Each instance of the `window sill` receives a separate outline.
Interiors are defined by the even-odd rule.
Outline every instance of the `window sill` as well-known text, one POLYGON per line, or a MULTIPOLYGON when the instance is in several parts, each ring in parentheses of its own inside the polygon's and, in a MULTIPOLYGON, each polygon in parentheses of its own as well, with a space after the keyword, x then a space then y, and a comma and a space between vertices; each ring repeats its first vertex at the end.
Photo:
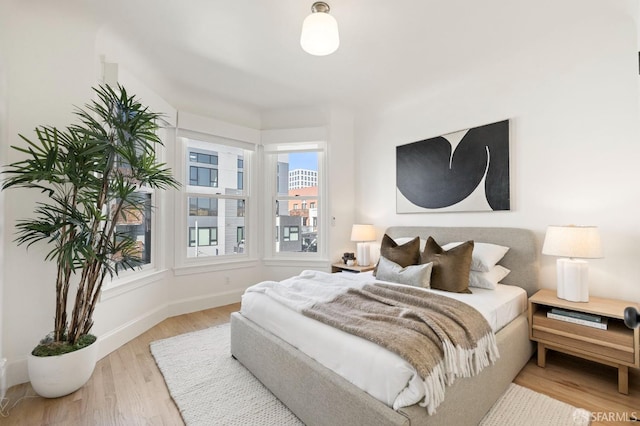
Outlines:
POLYGON ((330 268, 331 264, 330 260, 324 259, 306 259, 299 257, 291 256, 289 257, 265 258, 263 262, 265 266, 280 267, 299 267, 322 268, 330 268))
POLYGON ((138 273, 134 273, 122 278, 118 278, 110 283, 102 290, 100 300, 103 301, 108 300, 137 289, 164 279, 168 270, 166 269, 157 270, 156 269, 146 271, 142 271, 138 273))
POLYGON ((196 274, 219 271, 239 269, 250 268, 256 267, 260 264, 258 260, 252 260, 244 258, 246 259, 226 260, 224 262, 208 263, 204 264, 200 263, 188 264, 183 265, 173 268, 174 276, 178 276, 196 274))

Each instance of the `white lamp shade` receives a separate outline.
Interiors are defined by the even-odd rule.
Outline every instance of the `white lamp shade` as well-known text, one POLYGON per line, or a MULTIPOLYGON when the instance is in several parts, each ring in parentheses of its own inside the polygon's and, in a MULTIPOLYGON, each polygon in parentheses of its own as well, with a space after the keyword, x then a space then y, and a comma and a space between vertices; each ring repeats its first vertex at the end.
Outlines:
POLYGON ((336 19, 332 16, 325 12, 316 12, 307 16, 303 22, 300 42, 303 50, 312 55, 319 56, 329 55, 337 50, 339 46, 339 40, 338 25, 336 19))
POLYGON ((354 224, 352 227, 351 237, 351 241, 363 242, 368 241, 375 241, 376 237, 374 225, 366 224, 354 224))
POLYGON ((559 256, 563 258, 557 260, 557 294, 558 298, 576 302, 588 302, 589 298, 588 277, 588 262, 575 258, 598 258, 603 257, 602 245, 597 227, 593 226, 570 226, 548 226, 546 233, 542 253, 548 255, 559 256))
POLYGON ((578 226, 570 225, 568 226, 549 226, 547 229, 543 246, 542 253, 548 255, 572 258, 599 258, 603 257, 603 251, 598 228, 594 226, 578 226))

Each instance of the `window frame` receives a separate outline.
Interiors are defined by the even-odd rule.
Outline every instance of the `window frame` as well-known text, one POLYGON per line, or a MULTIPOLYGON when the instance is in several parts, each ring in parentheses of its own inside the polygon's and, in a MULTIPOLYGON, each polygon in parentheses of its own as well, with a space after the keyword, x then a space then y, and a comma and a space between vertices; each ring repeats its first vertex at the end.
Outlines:
MULTIPOLYGON (((108 300, 134 288, 153 283, 161 279, 166 270, 166 260, 162 248, 166 243, 166 219, 162 211, 167 202, 168 191, 151 188, 147 186, 142 186, 136 191, 151 194, 151 237, 150 262, 133 270, 129 269, 121 271, 117 276, 107 277, 104 284, 100 300, 108 300)), ((163 144, 154 144, 157 162, 161 163, 166 162, 166 147, 172 142, 175 132, 175 127, 161 127, 156 131, 163 144)))
MULTIPOLYGON (((314 140, 307 142, 279 142, 275 141, 264 146, 264 162, 266 193, 263 210, 271 213, 263 217, 265 262, 269 264, 277 264, 281 261, 285 263, 292 260, 301 261, 313 261, 327 262, 329 258, 328 254, 329 248, 329 237, 328 233, 329 211, 327 191, 328 181, 326 170, 327 147, 326 142, 314 140), (279 201, 295 201, 299 203, 304 199, 316 201, 318 217, 317 222, 317 252, 296 252, 278 251, 275 243, 281 243, 282 239, 279 234, 283 234, 280 228, 287 225, 278 225, 277 213, 279 201), (318 156, 318 194, 311 196, 288 196, 277 192, 278 184, 279 162, 277 157, 281 154, 293 154, 305 152, 316 152, 318 156)), ((299 239, 302 239, 302 232, 299 232, 299 239)), ((289 183, 289 175, 285 180, 289 183)))
MULTIPOLYGON (((191 269, 196 268, 203 271, 216 269, 220 265, 255 261, 257 257, 257 242, 253 233, 257 226, 252 212, 257 211, 254 206, 255 198, 252 194, 252 189, 254 185, 257 150, 257 144, 196 131, 179 128, 176 131, 176 163, 174 167, 177 179, 183 184, 178 192, 175 207, 175 248, 174 252, 175 262, 175 270, 177 275, 188 274, 191 269), (242 251, 236 250, 230 250, 221 255, 205 256, 189 256, 190 237, 188 229, 189 208, 188 203, 189 197, 203 197, 216 198, 218 203, 222 200, 244 200, 244 210, 243 223, 245 240, 242 251), (237 190, 237 194, 224 194, 218 180, 218 187, 202 187, 189 185, 187 170, 189 166, 188 161, 190 150, 205 150, 218 151, 212 144, 232 147, 243 150, 242 156, 243 188, 237 190)), ((217 240, 221 245, 220 235, 225 235, 225 224, 218 223, 217 240)), ((225 172, 221 169, 220 158, 221 152, 218 152, 216 169, 219 175, 225 172)), ((218 204, 218 214, 224 208, 222 203, 218 204)), ((240 162, 234 162, 233 166, 238 166, 240 162)), ((238 209, 232 208, 236 214, 238 209)), ((231 238, 235 241, 235 235, 231 238)), ((234 229, 232 233, 238 232, 234 229)))

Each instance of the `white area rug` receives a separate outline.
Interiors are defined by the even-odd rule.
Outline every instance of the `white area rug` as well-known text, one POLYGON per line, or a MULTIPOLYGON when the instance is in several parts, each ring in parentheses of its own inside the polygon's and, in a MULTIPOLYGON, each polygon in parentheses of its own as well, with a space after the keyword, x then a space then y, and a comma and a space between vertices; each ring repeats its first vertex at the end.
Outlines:
MULTIPOLYGON (((181 335, 151 343, 151 351, 164 377, 171 395, 179 409, 187 426, 233 425, 250 426, 279 426, 302 425, 301 421, 292 413, 238 362, 230 356, 229 323, 220 326, 181 335)), ((544 426, 589 425, 590 413, 517 385, 513 384, 482 421, 481 426, 544 426)))

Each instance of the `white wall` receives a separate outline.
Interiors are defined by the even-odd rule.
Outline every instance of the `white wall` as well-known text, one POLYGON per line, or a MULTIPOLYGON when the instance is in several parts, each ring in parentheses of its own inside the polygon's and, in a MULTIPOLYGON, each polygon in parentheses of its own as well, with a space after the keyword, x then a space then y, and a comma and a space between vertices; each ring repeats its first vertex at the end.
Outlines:
MULTIPOLYGON (((5 66, 6 90, 6 145, 20 145, 19 132, 33 138, 33 129, 40 124, 64 126, 72 121, 73 105, 83 105, 91 96, 91 87, 95 84, 97 76, 93 51, 95 27, 91 19, 86 19, 81 8, 64 8, 50 2, 40 2, 38 15, 18 1, 3 1, 0 13, 0 55, 5 66)), ((32 212, 35 194, 7 190, 5 196, 3 245, 5 266, 2 270, 4 282, 2 311, 3 323, 3 351, 9 362, 9 385, 21 381, 23 369, 16 373, 15 364, 22 365, 26 354, 44 334, 52 329, 52 319, 54 315, 54 288, 51 277, 55 276, 53 264, 43 262, 43 249, 33 247, 28 251, 23 247, 18 247, 12 242, 15 220, 32 212), (33 264, 44 265, 34 269, 33 264)), ((2 150, 8 155, 2 161, 16 161, 19 157, 4 145, 2 150)))
MULTIPOLYGON (((640 301, 640 228, 638 224, 640 168, 640 144, 638 140, 638 58, 636 16, 637 2, 555 2, 553 17, 539 12, 536 1, 519 11, 538 25, 528 35, 526 27, 517 36, 522 42, 515 54, 478 67, 471 63, 468 72, 436 86, 435 90, 418 91, 410 98, 389 106, 386 110, 357 117, 356 145, 357 219, 375 223, 380 233, 389 225, 476 226, 501 226, 530 228, 536 232, 541 244, 547 224, 579 224, 600 226, 606 258, 589 261, 591 294, 640 301), (510 212, 469 213, 395 214, 395 146, 505 119, 511 119, 511 178, 512 208, 510 212)), ((542 255, 542 287, 555 288, 555 258, 542 255)), ((495 19, 502 19, 497 6, 489 4, 485 7, 496 7, 495 19)), ((488 21, 485 26, 499 25, 488 21)))
MULTIPOLYGON (((5 57, 1 54, 2 50, 0 47, 0 164, 6 164, 7 140, 7 121, 6 117, 7 111, 7 99, 6 70, 5 57)), ((2 313, 4 286, 4 273, 0 273, 0 364, 4 365, 3 358, 4 358, 3 341, 3 323, 4 321, 2 313)), ((4 260, 4 246, 3 242, 5 237, 5 227, 4 220, 0 219, 0 271, 4 271, 6 267, 4 260)), ((4 396, 4 392, 6 384, 6 377, 0 379, 0 401, 4 396)), ((4 212, 4 193, 0 192, 0 212, 4 212)), ((2 375, 3 371, 0 371, 0 375, 2 375)))

